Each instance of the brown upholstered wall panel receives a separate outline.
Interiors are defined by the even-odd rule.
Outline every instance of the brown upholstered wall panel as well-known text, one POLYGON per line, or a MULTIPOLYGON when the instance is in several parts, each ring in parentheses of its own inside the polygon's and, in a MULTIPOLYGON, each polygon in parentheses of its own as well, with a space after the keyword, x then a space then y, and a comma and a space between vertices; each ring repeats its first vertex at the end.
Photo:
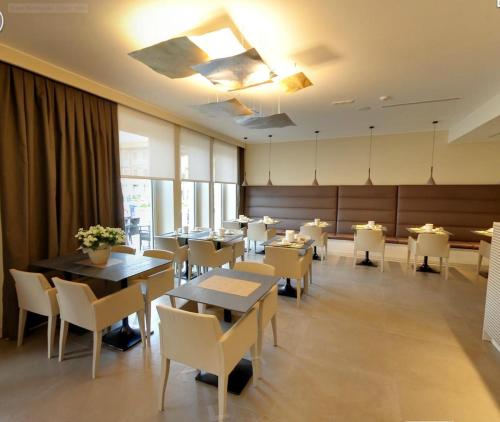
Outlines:
POLYGON ((340 186, 338 193, 337 234, 353 233, 351 226, 354 224, 365 223, 371 219, 387 227, 386 236, 394 236, 396 231, 397 186, 340 186))
POLYGON ((408 237, 407 227, 416 226, 428 223, 443 227, 455 235, 449 239, 455 241, 479 241, 480 237, 472 233, 471 230, 488 228, 492 226, 493 221, 500 221, 500 185, 472 185, 424 186, 399 186, 398 194, 397 229, 395 234, 399 237, 408 237))
POLYGON ((330 223, 331 225, 328 231, 334 233, 336 228, 337 202, 337 186, 322 186, 318 187, 308 186, 275 186, 271 187, 263 186, 251 186, 246 188, 245 212, 249 217, 258 218, 267 215, 281 220, 281 223, 275 227, 281 229, 291 229, 298 230, 304 222, 319 218, 330 223))

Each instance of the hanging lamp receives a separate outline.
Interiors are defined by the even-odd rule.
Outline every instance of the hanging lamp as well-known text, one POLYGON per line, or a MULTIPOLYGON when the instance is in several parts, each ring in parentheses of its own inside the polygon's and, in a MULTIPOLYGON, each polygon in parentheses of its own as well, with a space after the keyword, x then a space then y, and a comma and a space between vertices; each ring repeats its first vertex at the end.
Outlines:
POLYGON ((373 131, 374 127, 373 125, 369 127, 370 131, 370 138, 369 157, 368 177, 365 183, 365 185, 369 186, 373 185, 373 183, 371 179, 371 170, 372 150, 372 145, 373 131))
POLYGON ((273 186, 273 184, 271 180, 271 170, 270 172, 271 164, 271 156, 272 138, 272 134, 270 134, 268 135, 269 139, 269 150, 268 165, 269 163, 268 172, 268 177, 267 186, 273 186))
MULTIPOLYGON (((246 167, 245 165, 244 176, 241 186, 245 187, 248 186, 247 180, 246 177, 246 167)), ((244 137, 245 153, 246 155, 246 149, 247 145, 246 142, 248 138, 246 137, 244 137)))
POLYGON ((430 176, 430 177, 427 182, 427 185, 436 185, 436 183, 433 177, 434 158, 435 148, 436 128, 438 121, 436 120, 432 122, 433 126, 433 142, 431 159, 430 176))
POLYGON ((317 129, 315 132, 315 164, 314 179, 312 183, 313 186, 319 186, 319 184, 317 178, 317 162, 318 144, 318 136, 319 132, 317 129))

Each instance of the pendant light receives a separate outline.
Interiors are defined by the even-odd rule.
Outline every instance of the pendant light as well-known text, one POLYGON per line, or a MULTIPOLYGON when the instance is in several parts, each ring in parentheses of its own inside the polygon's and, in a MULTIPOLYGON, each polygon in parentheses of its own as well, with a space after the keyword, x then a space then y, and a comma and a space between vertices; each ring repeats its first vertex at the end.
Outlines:
POLYGON ((317 178, 317 162, 318 144, 318 136, 319 132, 317 129, 315 132, 315 139, 316 137, 315 144, 315 164, 314 179, 312 183, 313 186, 319 186, 319 184, 317 178))
MULTIPOLYGON (((241 186, 245 187, 248 186, 247 180, 246 177, 246 165, 244 171, 244 177, 241 186)), ((244 137, 245 153, 246 155, 246 149, 247 145, 246 142, 248 138, 246 137, 244 137)))
POLYGON ((269 139, 269 150, 268 165, 269 163, 268 172, 268 177, 267 186, 273 186, 273 184, 271 180, 271 170, 270 172, 271 164, 271 156, 272 138, 272 134, 270 134, 268 135, 269 139))
POLYGON ((438 121, 436 120, 432 122, 433 126, 433 142, 432 149, 431 162, 430 173, 430 177, 427 182, 427 185, 436 185, 436 183, 433 177, 434 157, 435 148, 436 128, 438 121))
POLYGON ((372 145, 373 131, 374 127, 373 125, 369 127, 370 131, 370 138, 369 157, 368 177, 365 183, 365 185, 371 186, 373 183, 371 179, 371 170, 372 150, 372 145))

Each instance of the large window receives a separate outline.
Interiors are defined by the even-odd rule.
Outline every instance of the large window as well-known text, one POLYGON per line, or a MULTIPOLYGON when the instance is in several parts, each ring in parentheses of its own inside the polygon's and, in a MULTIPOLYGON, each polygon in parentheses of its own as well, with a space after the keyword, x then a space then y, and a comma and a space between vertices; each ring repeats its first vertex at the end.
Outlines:
POLYGON ((213 167, 214 193, 214 225, 216 229, 222 226, 223 221, 231 220, 236 218, 237 198, 237 147, 219 141, 215 141, 213 147, 213 167))
POLYGON ((237 184, 221 183, 214 183, 214 223, 215 229, 222 227, 222 223, 228 220, 232 220, 236 218, 237 210, 237 184))
POLYGON ((154 236, 174 230, 173 180, 175 176, 174 143, 174 129, 172 124, 125 107, 120 106, 118 114, 119 122, 120 159, 122 181, 122 189, 124 202, 125 224, 127 243, 138 250, 142 250, 154 247, 154 236))

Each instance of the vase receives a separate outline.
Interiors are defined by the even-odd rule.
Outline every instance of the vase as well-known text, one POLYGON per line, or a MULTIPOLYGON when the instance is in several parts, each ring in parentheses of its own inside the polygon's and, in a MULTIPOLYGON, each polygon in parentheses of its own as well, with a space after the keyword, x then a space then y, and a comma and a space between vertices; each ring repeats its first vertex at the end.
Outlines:
POLYGON ((106 246, 95 250, 89 249, 87 252, 90 260, 93 264, 98 265, 102 265, 106 264, 110 256, 111 251, 111 247, 110 246, 106 246))

